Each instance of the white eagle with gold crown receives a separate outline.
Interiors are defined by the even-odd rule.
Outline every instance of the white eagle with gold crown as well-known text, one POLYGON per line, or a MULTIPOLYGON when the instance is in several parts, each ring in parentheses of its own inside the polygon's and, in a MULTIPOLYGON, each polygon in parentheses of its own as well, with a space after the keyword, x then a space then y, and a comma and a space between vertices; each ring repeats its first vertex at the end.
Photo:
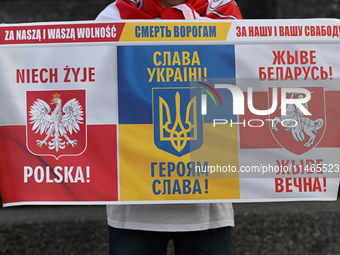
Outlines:
POLYGON ((58 153, 59 149, 65 149, 68 144, 73 147, 77 145, 78 140, 72 140, 67 136, 68 132, 71 136, 73 132, 77 133, 80 129, 79 124, 83 124, 83 112, 82 107, 76 98, 69 100, 62 108, 62 103, 61 94, 55 93, 52 98, 51 103, 57 105, 50 115, 51 108, 45 101, 38 99, 34 102, 30 109, 30 124, 33 124, 32 131, 36 130, 37 134, 40 130, 40 136, 44 133, 47 134, 44 140, 37 140, 37 145, 41 147, 44 145, 48 146, 49 149, 55 149, 58 153), (64 137, 68 142, 64 141, 62 137, 64 137), (50 137, 52 139, 48 141, 50 137))

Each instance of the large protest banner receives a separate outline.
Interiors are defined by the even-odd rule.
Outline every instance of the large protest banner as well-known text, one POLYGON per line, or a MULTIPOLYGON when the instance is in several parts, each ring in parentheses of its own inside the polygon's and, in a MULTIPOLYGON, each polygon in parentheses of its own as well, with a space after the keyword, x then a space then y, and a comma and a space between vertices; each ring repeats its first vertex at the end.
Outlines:
POLYGON ((80 204, 213 202, 218 201, 247 202, 315 200, 336 200, 339 184, 340 130, 339 126, 340 76, 340 21, 328 19, 307 20, 209 21, 188 22, 182 21, 142 21, 43 23, 0 25, 0 190, 5 206, 24 204, 80 204))

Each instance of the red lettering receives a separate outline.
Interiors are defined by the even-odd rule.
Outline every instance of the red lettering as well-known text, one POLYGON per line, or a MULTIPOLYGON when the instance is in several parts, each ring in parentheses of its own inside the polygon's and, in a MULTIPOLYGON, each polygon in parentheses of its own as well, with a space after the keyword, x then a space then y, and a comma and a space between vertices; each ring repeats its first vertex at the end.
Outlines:
POLYGON ((303 178, 303 182, 304 192, 308 192, 312 191, 312 178, 308 177, 309 178, 303 178))
POLYGON ((280 193, 284 191, 284 189, 283 182, 284 184, 284 179, 280 178, 275 178, 275 191, 276 193, 280 193))
POLYGON ((293 192, 294 191, 290 188, 292 185, 291 180, 292 182, 292 178, 286 178, 286 192, 291 193, 289 192, 293 192))
POLYGON ((299 192, 325 192, 327 191, 326 186, 326 179, 325 177, 321 178, 315 177, 317 178, 304 178, 298 177, 300 178, 275 178, 275 192, 277 193, 288 192, 286 193, 299 192))
POLYGON ((57 68, 49 68, 51 69, 44 68, 40 69, 33 68, 35 69, 17 69, 16 72, 16 82, 19 83, 45 83, 49 82, 51 83, 56 82, 54 83, 58 82, 58 73, 57 68))
POLYGON ((279 52, 272 51, 274 55, 274 58, 273 65, 278 64, 286 64, 286 63, 283 57, 285 53, 285 51, 277 51, 279 52))

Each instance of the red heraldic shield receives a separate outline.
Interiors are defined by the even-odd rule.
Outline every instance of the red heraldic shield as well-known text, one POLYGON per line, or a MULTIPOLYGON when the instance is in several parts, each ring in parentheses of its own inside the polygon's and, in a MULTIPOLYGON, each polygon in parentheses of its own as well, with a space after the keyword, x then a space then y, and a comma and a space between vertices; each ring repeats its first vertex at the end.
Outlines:
POLYGON ((71 155, 80 155, 86 150, 87 142, 86 109, 86 97, 85 90, 53 90, 49 91, 27 91, 26 94, 27 109, 26 142, 28 150, 34 155, 43 156, 52 156, 58 159, 62 156, 71 155))
MULTIPOLYGON (((306 103, 301 104, 313 115, 304 115, 298 107, 294 104, 286 104, 286 115, 281 115, 281 108, 278 107, 274 113, 270 115, 271 122, 270 123, 270 128, 274 138, 282 147, 295 154, 300 155, 305 153, 315 147, 316 147, 323 137, 326 129, 326 125, 325 100, 323 87, 311 87, 307 88, 304 88, 311 92, 311 99, 306 103)), ((304 98, 306 95, 295 93, 287 93, 286 97, 292 99, 304 98)), ((271 91, 270 89, 269 97, 270 107, 272 104, 271 91)), ((278 104, 281 105, 281 101, 279 97, 278 104)), ((279 96, 281 94, 279 90, 278 92, 279 96)))

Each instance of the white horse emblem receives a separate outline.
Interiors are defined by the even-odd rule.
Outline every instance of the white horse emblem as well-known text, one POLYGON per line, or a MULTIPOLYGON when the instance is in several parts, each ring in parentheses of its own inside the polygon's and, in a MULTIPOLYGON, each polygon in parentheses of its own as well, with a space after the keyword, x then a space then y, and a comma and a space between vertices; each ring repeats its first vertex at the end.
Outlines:
MULTIPOLYGON (((305 134, 309 136, 309 140, 303 145, 306 147, 310 147, 313 145, 319 129, 324 126, 324 121, 321 117, 313 121, 311 118, 305 117, 301 110, 297 108, 294 104, 288 104, 286 110, 287 115, 281 115, 281 117, 275 116, 272 125, 272 129, 278 132, 277 124, 284 122, 286 127, 283 131, 290 131, 294 139, 298 142, 305 142, 305 134)), ((308 103, 303 103, 304 107, 308 110, 308 103)), ((290 98, 293 98, 296 93, 292 93, 290 98)), ((303 98, 303 95, 299 95, 298 98, 303 98)))

